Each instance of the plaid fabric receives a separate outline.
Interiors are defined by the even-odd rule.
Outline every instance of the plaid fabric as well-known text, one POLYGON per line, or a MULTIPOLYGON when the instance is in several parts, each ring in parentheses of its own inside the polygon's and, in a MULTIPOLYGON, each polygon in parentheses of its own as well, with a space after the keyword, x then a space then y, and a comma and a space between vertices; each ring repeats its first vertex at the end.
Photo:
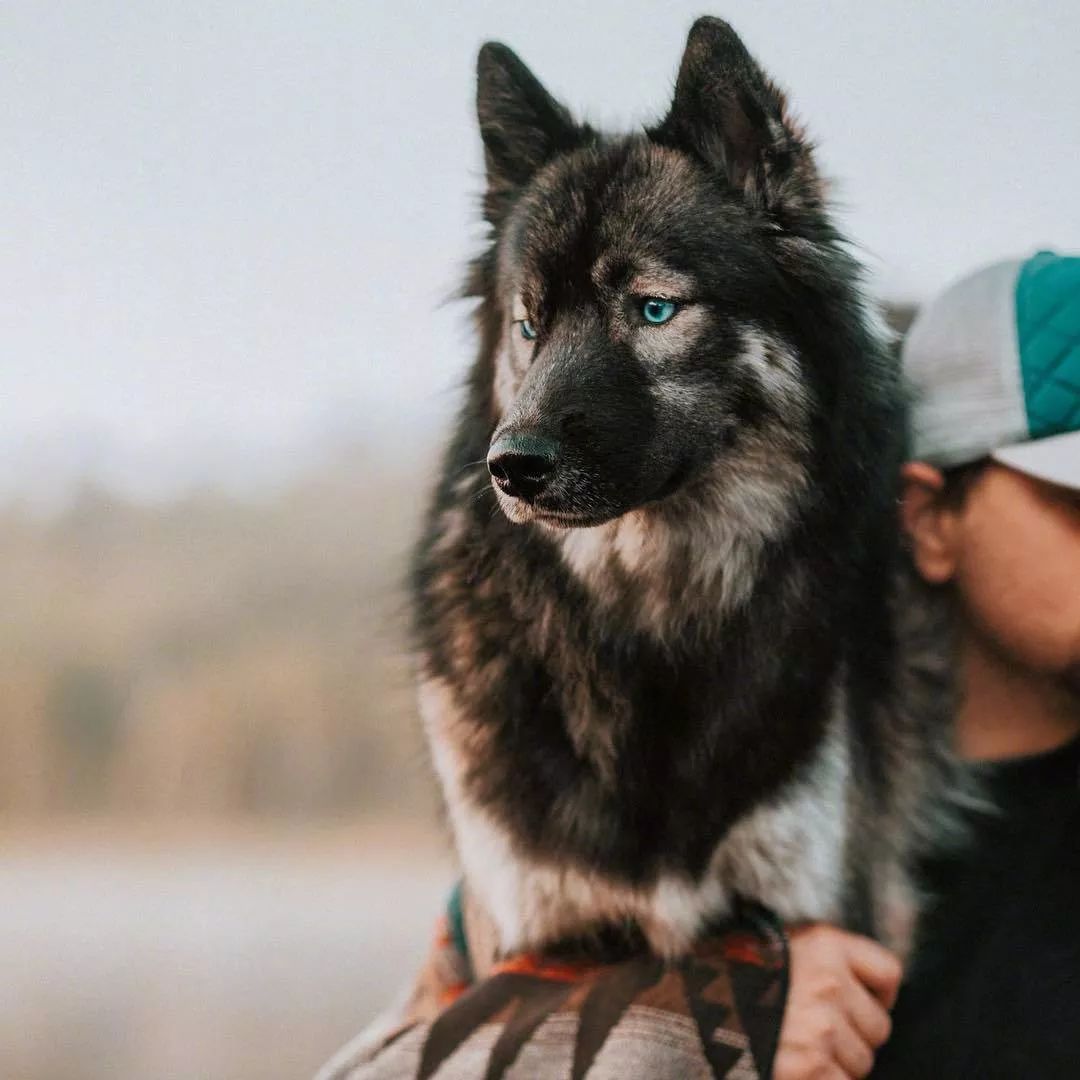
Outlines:
POLYGON ((616 1080, 713 1080, 748 1080, 770 1076, 787 992, 787 950, 782 928, 766 911, 749 905, 684 959, 668 964, 640 949, 617 959, 599 960, 562 948, 557 955, 522 954, 487 965, 477 978, 464 931, 467 919, 453 901, 440 923, 429 957, 410 993, 397 1008, 343 1049, 318 1075, 317 1080, 616 1080))

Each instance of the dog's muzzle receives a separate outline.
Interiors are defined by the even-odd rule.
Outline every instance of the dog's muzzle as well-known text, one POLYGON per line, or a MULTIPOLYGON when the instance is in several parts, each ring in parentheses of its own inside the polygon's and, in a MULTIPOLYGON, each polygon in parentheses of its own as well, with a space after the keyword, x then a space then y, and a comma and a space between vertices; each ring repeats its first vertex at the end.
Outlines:
POLYGON ((509 434, 498 437, 492 444, 487 455, 487 463, 492 480, 501 492, 508 496, 530 503, 544 491, 555 472, 559 453, 559 444, 544 437, 521 434, 509 434))

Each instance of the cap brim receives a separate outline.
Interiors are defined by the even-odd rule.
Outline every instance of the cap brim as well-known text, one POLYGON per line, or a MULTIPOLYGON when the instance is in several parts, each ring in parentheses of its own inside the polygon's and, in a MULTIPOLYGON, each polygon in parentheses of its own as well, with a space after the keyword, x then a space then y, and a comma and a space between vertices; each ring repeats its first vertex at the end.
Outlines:
POLYGON ((997 461, 1033 477, 1057 485, 1080 490, 1080 430, 1027 442, 994 450, 990 456, 997 461))

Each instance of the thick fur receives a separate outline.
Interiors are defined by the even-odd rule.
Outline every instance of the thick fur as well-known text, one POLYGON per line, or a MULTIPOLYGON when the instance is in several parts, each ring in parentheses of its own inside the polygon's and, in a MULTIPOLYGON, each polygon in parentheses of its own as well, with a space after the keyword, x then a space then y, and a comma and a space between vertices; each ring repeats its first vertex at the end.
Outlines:
POLYGON ((660 952, 678 954, 740 894, 760 900, 788 920, 831 918, 902 944, 912 908, 907 881, 911 855, 939 826, 933 809, 944 773, 936 733, 946 706, 938 672, 900 651, 892 621, 896 482, 904 450, 904 399, 894 354, 861 295, 859 268, 832 224, 810 146, 773 87, 727 24, 705 17, 691 29, 670 112, 656 125, 615 137, 574 122, 507 47, 487 43, 478 60, 478 110, 488 170, 483 212, 492 229, 490 245, 473 265, 463 294, 476 298, 480 348, 414 567, 415 623, 424 721, 468 884, 496 921, 503 950, 532 946, 631 918, 660 952), (495 442, 526 438, 558 447, 557 464, 537 498, 518 497, 493 483, 485 465, 495 442), (643 321, 640 302, 649 296, 680 300, 675 317, 660 327, 643 321))

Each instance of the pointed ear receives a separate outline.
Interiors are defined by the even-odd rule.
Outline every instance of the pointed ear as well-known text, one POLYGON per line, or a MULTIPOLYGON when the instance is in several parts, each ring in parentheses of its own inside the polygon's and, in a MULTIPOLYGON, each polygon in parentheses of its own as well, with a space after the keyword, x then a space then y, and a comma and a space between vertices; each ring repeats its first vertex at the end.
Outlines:
POLYGON ((685 150, 719 173, 753 205, 777 212, 822 207, 824 195, 808 141, 787 113, 784 95, 771 83, 730 26, 719 18, 700 17, 691 29, 678 74, 673 104, 665 120, 648 134, 657 141, 685 150))
POLYGON ((570 149, 580 143, 585 130, 574 125, 568 110, 553 98, 512 50, 498 42, 488 42, 481 47, 477 61, 477 112, 484 149, 488 187, 485 203, 485 218, 494 224, 501 217, 510 196, 529 181, 538 169, 557 152, 570 149))

